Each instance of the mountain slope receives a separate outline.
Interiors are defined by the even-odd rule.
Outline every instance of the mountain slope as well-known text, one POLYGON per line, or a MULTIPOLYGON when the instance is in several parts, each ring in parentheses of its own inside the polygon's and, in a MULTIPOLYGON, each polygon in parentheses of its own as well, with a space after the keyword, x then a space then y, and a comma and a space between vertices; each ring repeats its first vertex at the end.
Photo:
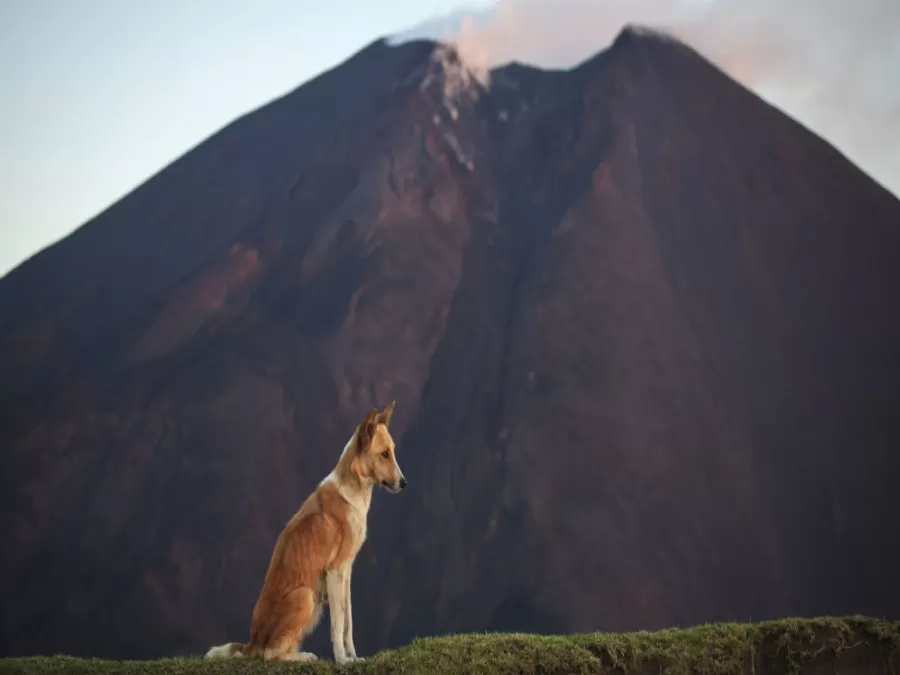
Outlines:
MULTIPOLYGON (((3 655, 51 652, 123 658, 178 654, 244 635, 277 531, 332 464, 359 416, 396 397, 399 457, 411 486, 400 496, 375 499, 368 542, 353 573, 357 644, 364 653, 426 633, 487 629, 544 631, 627 630, 715 620, 858 613, 894 616, 900 612, 900 546, 892 536, 900 425, 892 410, 900 372, 900 322, 892 306, 900 286, 900 203, 818 138, 736 84, 682 44, 632 28, 605 52, 569 72, 543 72, 516 64, 495 72, 486 92, 444 48, 422 42, 392 47, 376 42, 338 68, 214 135, 105 213, 0 281, 1 537, 10 544, 2 557, 0 639, 3 655)), ((327 629, 311 645, 327 651, 327 629)))

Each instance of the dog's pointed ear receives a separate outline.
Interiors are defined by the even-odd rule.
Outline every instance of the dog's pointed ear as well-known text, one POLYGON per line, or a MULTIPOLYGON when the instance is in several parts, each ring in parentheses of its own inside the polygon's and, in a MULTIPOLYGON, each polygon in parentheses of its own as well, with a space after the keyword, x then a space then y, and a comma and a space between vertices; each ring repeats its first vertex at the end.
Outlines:
POLYGON ((357 452, 362 453, 368 450, 373 440, 377 424, 378 410, 373 408, 359 426, 357 434, 357 452))
POLYGON ((386 406, 384 410, 380 413, 378 415, 377 421, 385 425, 385 426, 389 426, 390 420, 394 410, 395 405, 396 401, 391 401, 391 403, 386 406))

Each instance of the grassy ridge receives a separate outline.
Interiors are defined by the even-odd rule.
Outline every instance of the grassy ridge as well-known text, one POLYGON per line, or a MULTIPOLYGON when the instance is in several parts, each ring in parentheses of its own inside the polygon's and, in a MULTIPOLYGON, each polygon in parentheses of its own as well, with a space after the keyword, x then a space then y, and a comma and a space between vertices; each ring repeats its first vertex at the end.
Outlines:
POLYGON ((197 673, 236 675, 262 673, 342 673, 375 674, 398 673, 433 675, 474 673, 525 674, 614 673, 624 675, 748 674, 759 675, 811 672, 824 664, 827 673, 900 673, 900 623, 860 617, 814 619, 790 619, 752 624, 712 624, 693 628, 623 634, 591 634, 564 636, 545 636, 521 634, 474 634, 422 639, 395 651, 380 652, 360 663, 340 667, 329 660, 310 664, 274 664, 255 659, 216 661, 186 658, 151 661, 110 661, 59 656, 0 660, 0 673, 110 675, 114 673, 158 675, 197 673))

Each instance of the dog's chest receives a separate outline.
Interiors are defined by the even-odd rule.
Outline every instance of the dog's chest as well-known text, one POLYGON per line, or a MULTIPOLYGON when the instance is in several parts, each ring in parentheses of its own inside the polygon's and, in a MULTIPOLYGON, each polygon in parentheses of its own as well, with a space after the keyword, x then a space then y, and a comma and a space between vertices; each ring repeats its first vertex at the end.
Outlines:
POLYGON ((358 552, 366 539, 367 533, 367 513, 361 509, 352 507, 348 510, 347 521, 352 541, 351 548, 351 556, 355 556, 358 552))
POLYGON ((369 500, 365 494, 342 493, 347 503, 346 521, 347 533, 349 540, 349 558, 354 558, 362 546, 367 536, 367 519, 369 500))

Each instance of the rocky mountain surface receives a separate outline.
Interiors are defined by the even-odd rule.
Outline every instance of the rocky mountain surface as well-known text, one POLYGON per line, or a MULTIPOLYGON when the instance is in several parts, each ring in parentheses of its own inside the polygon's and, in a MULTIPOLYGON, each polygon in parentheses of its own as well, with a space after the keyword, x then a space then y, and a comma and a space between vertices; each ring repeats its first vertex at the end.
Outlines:
MULTIPOLYGON (((55 652, 118 658, 197 653, 226 640, 243 640, 276 535, 310 489, 331 469, 354 426, 370 408, 397 399, 398 457, 411 486, 399 496, 375 495, 367 542, 353 572, 356 643, 362 654, 427 634, 472 630, 631 630, 727 619, 858 613, 899 618, 900 415, 896 415, 900 377, 900 202, 819 138, 730 79, 685 45, 642 29, 627 28, 609 49, 570 71, 543 71, 516 63, 494 71, 486 87, 446 47, 427 42, 374 43, 334 69, 219 131, 90 222, 0 280, 0 656, 55 652)), ((309 646, 330 654, 324 626, 309 646)))

